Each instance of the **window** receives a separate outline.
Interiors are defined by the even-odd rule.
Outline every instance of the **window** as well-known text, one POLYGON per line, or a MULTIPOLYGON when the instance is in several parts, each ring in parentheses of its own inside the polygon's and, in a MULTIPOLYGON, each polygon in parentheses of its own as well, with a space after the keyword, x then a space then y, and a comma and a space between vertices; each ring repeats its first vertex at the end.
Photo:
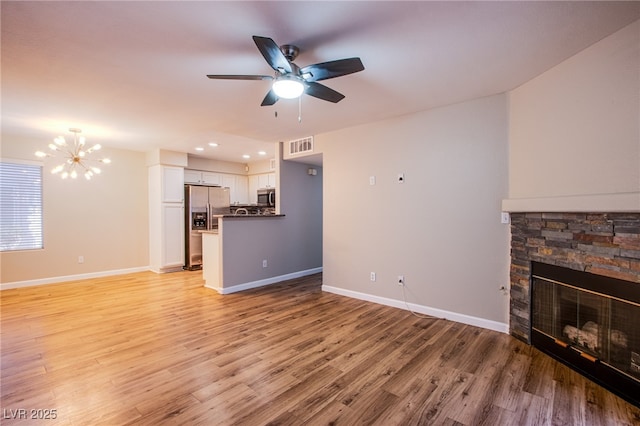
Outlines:
POLYGON ((11 162, 3 160, 0 164, 0 251, 11 251, 43 248, 42 215, 42 166, 26 163, 11 162))

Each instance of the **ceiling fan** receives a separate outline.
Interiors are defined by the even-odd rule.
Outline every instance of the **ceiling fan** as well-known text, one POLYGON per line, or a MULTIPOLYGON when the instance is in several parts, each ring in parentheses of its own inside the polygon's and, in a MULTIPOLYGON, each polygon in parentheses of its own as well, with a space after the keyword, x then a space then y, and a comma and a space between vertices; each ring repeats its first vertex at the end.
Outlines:
POLYGON ((262 101, 261 106, 267 106, 275 104, 281 98, 292 99, 300 96, 304 93, 322 100, 336 103, 343 99, 344 95, 317 82, 365 70, 360 58, 355 57, 314 64, 300 68, 293 62, 299 54, 299 47, 292 45, 283 45, 279 47, 270 37, 252 36, 255 44, 267 62, 275 71, 275 76, 263 75, 206 75, 211 79, 244 80, 274 80, 272 87, 262 101))

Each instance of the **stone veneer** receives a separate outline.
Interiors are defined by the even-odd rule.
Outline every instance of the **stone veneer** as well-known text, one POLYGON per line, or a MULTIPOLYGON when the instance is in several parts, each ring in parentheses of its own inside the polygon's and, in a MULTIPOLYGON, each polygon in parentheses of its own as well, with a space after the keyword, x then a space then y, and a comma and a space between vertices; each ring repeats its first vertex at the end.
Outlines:
POLYGON ((640 213, 511 213, 510 319, 510 334, 523 341, 530 343, 530 279, 531 261, 547 263, 638 283, 640 292, 640 213))

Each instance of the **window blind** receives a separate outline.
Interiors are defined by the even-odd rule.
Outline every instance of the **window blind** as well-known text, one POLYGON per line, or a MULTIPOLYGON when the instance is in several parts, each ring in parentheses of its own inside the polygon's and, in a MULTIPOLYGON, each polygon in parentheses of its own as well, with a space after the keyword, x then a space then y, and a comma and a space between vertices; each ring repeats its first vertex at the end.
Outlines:
POLYGON ((42 212, 42 166, 38 165, 0 161, 0 251, 8 251, 38 249, 43 249, 42 212))

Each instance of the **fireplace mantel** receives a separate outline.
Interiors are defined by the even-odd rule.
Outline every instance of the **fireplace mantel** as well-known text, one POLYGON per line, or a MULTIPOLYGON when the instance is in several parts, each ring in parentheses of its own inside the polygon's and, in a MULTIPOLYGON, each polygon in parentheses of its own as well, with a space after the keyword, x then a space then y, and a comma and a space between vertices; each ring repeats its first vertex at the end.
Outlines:
POLYGON ((547 197, 527 198, 510 198, 502 201, 502 210, 506 212, 515 213, 540 212, 548 212, 552 213, 567 212, 606 213, 610 212, 631 213, 640 213, 640 192, 629 192, 627 193, 578 195, 547 197))

